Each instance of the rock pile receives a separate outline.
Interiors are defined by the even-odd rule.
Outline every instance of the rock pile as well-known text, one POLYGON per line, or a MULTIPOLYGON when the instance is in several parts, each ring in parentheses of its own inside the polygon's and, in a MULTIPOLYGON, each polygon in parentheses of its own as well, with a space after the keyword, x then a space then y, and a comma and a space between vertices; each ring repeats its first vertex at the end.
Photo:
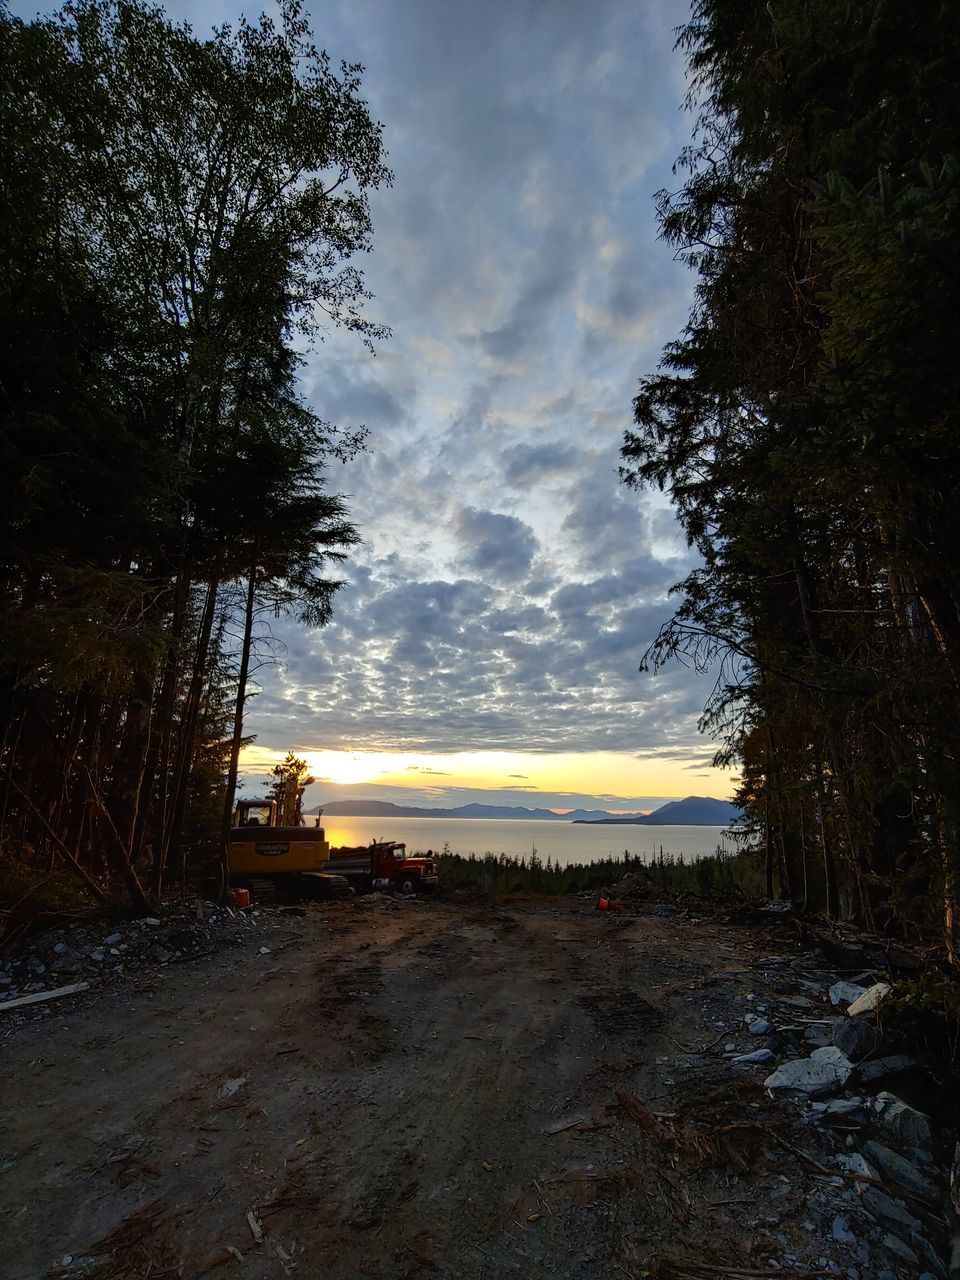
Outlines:
MULTIPOLYGON (((917 1277, 927 1280, 960 1280, 960 1145, 948 1152, 937 1141, 929 1117, 883 1086, 896 1077, 919 1080, 922 1064, 886 1041, 878 1014, 893 987, 863 974, 858 982, 836 981, 827 990, 833 1016, 814 1017, 828 974, 822 983, 801 978, 777 984, 781 993, 800 986, 800 993, 772 997, 768 1004, 756 1005, 744 1017, 747 1033, 767 1036, 763 1050, 725 1055, 739 1068, 768 1064, 763 1084, 772 1095, 796 1102, 806 1123, 834 1131, 844 1148, 832 1157, 841 1177, 833 1191, 835 1241, 848 1245, 860 1276, 917 1277)), ((768 963, 790 964, 784 957, 768 963)))
POLYGON ((250 935, 273 921, 271 910, 240 911, 209 902, 197 902, 163 908, 162 915, 101 925, 89 921, 50 931, 21 944, 15 955, 0 958, 0 1009, 11 1000, 57 988, 70 983, 115 977, 149 968, 155 968, 244 942, 250 935))

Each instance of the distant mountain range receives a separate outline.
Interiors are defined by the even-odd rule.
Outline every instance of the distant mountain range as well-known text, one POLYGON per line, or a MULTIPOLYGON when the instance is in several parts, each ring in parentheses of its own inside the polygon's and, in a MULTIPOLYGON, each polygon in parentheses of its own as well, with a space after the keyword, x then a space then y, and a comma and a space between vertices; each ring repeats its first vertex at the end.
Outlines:
MULTIPOLYGON (((566 814, 559 814, 549 809, 486 805, 474 803, 449 809, 405 806, 383 801, 365 800, 336 801, 320 806, 325 816, 337 816, 403 818, 435 818, 439 819, 468 818, 569 821, 573 820, 592 821, 607 819, 613 816, 607 811, 574 810, 566 814)), ((315 807, 311 812, 318 812, 315 807)))
POLYGON ((608 815, 599 819, 574 819, 574 821, 584 821, 607 825, 689 825, 728 826, 742 816, 742 811, 732 803, 707 797, 690 796, 678 801, 672 801, 649 814, 629 817, 608 815))
POLYGON ((474 803, 449 809, 404 806, 385 801, 365 800, 342 800, 315 807, 309 812, 316 813, 320 808, 325 816, 376 817, 389 818, 541 820, 598 824, 635 825, 697 825, 726 826, 740 816, 740 810, 729 802, 703 797, 688 797, 683 800, 670 802, 648 815, 623 816, 604 811, 576 809, 562 815, 549 809, 486 805, 474 803))

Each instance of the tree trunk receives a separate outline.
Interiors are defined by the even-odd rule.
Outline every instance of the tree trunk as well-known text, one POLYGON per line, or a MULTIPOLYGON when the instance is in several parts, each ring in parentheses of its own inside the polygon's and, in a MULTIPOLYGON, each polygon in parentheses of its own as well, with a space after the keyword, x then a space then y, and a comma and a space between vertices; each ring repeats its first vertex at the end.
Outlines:
POLYGON ((817 787, 817 800, 824 872, 825 902, 827 918, 833 920, 839 917, 839 906, 834 858, 827 838, 826 825, 827 797, 824 783, 822 762, 818 752, 815 759, 815 775, 817 787))
POLYGON ((808 871, 806 845, 806 828, 804 812, 804 799, 803 792, 801 789, 799 807, 799 824, 800 850, 802 885, 802 892, 801 909, 806 912, 808 905, 809 888, 808 883, 808 871))
POLYGON ((960 969, 960 847, 956 826, 941 817, 937 824, 937 831, 943 886, 943 933, 948 962, 954 970, 960 969))
POLYGON ((140 665, 134 673, 134 688, 127 702, 123 733, 117 759, 111 801, 107 807, 112 826, 120 845, 126 852, 122 862, 130 862, 141 798, 146 759, 149 744, 155 675, 154 668, 140 665))
POLYGON ((102 798, 86 765, 81 763, 81 768, 90 791, 93 804, 100 813, 115 852, 115 861, 119 866, 130 898, 136 908, 145 914, 149 913, 153 908, 153 904, 143 887, 130 857, 129 836, 126 840, 117 829, 109 810, 102 798))
POLYGON ((184 632, 190 583, 189 566, 180 566, 175 587, 173 616, 159 692, 152 721, 141 792, 143 798, 139 808, 132 841, 131 856, 134 865, 140 865, 149 819, 153 815, 154 861, 159 857, 159 846, 164 823, 164 812, 167 795, 166 768, 179 672, 178 663, 184 632))
POLYGON ((181 862, 182 879, 186 869, 182 864, 180 844, 189 786, 196 750, 196 736, 219 586, 219 575, 216 571, 208 583, 194 658, 190 687, 186 698, 178 737, 171 809, 161 841, 161 851, 156 869, 157 885, 161 882, 168 859, 172 859, 175 866, 181 862))
POLYGON ((11 788, 10 775, 16 772, 19 743, 25 717, 22 712, 18 714, 15 726, 9 723, 5 725, 4 738, 0 752, 0 762, 5 768, 2 804, 0 802, 0 841, 5 842, 11 788), (10 733, 12 727, 14 732, 10 733))
POLYGON ((768 723, 765 736, 766 742, 766 761, 764 791, 764 891, 767 898, 772 900, 774 896, 774 849, 772 807, 772 799, 774 788, 774 748, 772 731, 768 723))
POLYGON ((221 831, 221 901, 226 897, 229 875, 229 843, 239 766, 239 757, 243 734, 243 717, 251 648, 256 587, 256 561, 250 571, 245 607, 243 636, 229 765, 221 831))

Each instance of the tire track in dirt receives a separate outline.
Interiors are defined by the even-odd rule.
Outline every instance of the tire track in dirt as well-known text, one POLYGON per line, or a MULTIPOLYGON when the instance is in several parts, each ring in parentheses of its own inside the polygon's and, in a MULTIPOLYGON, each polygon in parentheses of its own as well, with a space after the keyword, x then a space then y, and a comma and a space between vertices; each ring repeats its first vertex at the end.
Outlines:
MULTIPOLYGON (((19 1110, 7 1123, 20 1185, 35 1192, 11 1199, 12 1280, 34 1280, 64 1254, 108 1253, 95 1280, 124 1280, 182 1264, 184 1278, 241 1274, 230 1246, 242 1255, 244 1280, 280 1278, 295 1261, 300 1276, 350 1280, 356 1277, 605 1276, 639 1271, 639 1242, 672 1239, 695 1214, 667 1181, 673 1167, 624 1113, 617 1091, 653 1098, 673 1088, 658 1060, 704 1034, 689 989, 704 991, 722 958, 704 933, 694 959, 674 921, 608 918, 575 901, 542 900, 494 906, 439 902, 330 904, 308 913, 276 955, 233 954, 228 961, 167 973, 159 1009, 100 998, 6 1047, 19 1110), (50 1102, 57 1129, 36 1120, 39 1102, 50 1102), (265 1239, 257 1244, 246 1215, 252 1211, 265 1239), (155 1202, 163 1206, 144 1226, 139 1217, 155 1202), (38 1056, 54 1066, 38 1073, 38 1056)), ((704 1193, 693 1169, 687 1190, 695 1206, 704 1193)))

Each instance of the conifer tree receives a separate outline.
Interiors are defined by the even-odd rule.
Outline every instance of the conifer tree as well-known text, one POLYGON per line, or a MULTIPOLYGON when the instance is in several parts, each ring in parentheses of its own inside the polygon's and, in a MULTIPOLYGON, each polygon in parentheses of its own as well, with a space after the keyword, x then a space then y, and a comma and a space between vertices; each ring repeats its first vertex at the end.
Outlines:
MULTIPOLYGON (((176 865, 196 768, 213 769, 219 750, 207 737, 227 649, 222 619, 240 582, 258 609, 269 607, 315 627, 327 621, 337 582, 326 571, 356 539, 342 500, 326 486, 325 461, 350 456, 362 436, 338 431, 299 402, 297 352, 335 323, 369 345, 385 331, 362 314, 367 292, 352 257, 371 248, 368 191, 389 181, 379 129, 360 96, 360 67, 343 64, 338 73, 314 46, 299 0, 282 0, 277 19, 221 27, 204 41, 143 0, 75 0, 54 16, 25 24, 0 9, 3 56, 0 325, 0 432, 9 480, 0 538, 0 610, 8 643, 0 662, 0 787, 6 791, 4 845, 29 862, 54 854, 89 886, 123 881, 140 907, 159 889, 172 851, 176 865)), ((242 712, 245 680, 235 680, 235 706, 242 712)))
POLYGON ((960 650, 954 490, 960 468, 955 361, 950 356, 960 205, 955 143, 960 107, 948 86, 955 74, 960 20, 955 6, 934 3, 920 23, 904 2, 699 0, 679 39, 691 63, 696 139, 680 160, 685 185, 658 203, 663 234, 699 273, 696 299, 685 332, 665 350, 660 371, 642 381, 623 451, 626 480, 668 489, 702 565, 683 584, 684 602, 647 654, 653 666, 681 652, 721 673, 703 723, 726 742, 722 757, 744 767, 740 798, 763 845, 768 888, 869 925, 930 926, 938 899, 948 956, 958 954, 957 696, 960 650), (924 886, 906 912, 902 885, 924 886))

